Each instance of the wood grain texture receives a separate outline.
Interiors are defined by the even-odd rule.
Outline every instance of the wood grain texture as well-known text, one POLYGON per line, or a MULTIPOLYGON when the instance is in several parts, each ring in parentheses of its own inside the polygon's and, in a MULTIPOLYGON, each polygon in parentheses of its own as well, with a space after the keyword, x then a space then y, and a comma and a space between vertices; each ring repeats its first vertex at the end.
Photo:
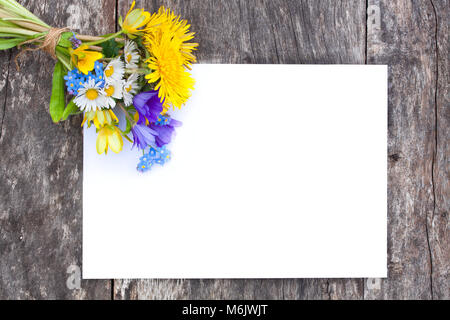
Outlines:
MULTIPOLYGON (((81 289, 67 289, 67 268, 71 265, 81 266, 82 140, 79 117, 55 126, 46 111, 50 95, 52 60, 43 53, 29 53, 21 64, 22 72, 17 72, 12 61, 17 51, 0 52, 0 195, 0 299, 110 299, 419 299, 450 299, 449 278, 450 259, 448 231, 449 195, 449 99, 448 40, 449 0, 361 0, 357 1, 257 0, 182 0, 175 1, 137 0, 137 6, 153 11, 163 4, 189 20, 200 44, 197 55, 200 63, 364 63, 389 65, 388 158, 388 279, 182 280, 114 280, 112 289, 109 281, 81 281, 81 289), (373 22, 372 10, 379 11, 380 28, 373 22), (367 5, 371 10, 366 24, 367 5)), ((116 26, 116 0, 74 1, 29 1, 20 1, 50 24, 57 26, 68 26, 90 34, 113 32, 116 26)), ((124 17, 132 1, 118 0, 117 12, 124 17)))
MULTIPOLYGON (((369 1, 369 4, 380 9, 381 17, 381 27, 377 28, 372 24, 368 24, 368 63, 389 64, 388 164, 388 278, 380 281, 377 288, 372 290, 365 289, 365 299, 428 299, 449 297, 448 284, 448 221, 445 213, 436 214, 436 205, 445 206, 445 192, 448 192, 448 175, 444 173, 445 160, 436 166, 436 156, 445 158, 446 142, 442 142, 437 150, 436 133, 447 136, 444 140, 448 140, 448 125, 443 129, 437 129, 437 110, 442 114, 438 118, 445 118, 444 101, 436 105, 436 98, 442 99, 440 91, 436 97, 436 86, 443 81, 438 79, 438 69, 444 69, 445 60, 438 63, 436 30, 441 28, 440 23, 436 24, 437 19, 435 5, 430 1, 369 1), (442 193, 442 200, 438 200, 436 190, 442 193)), ((441 14, 448 12, 448 7, 442 1, 441 14)))
MULTIPOLYGON (((365 1, 258 1, 212 1, 197 1, 137 1, 136 5, 151 11, 157 10, 161 4, 169 7, 189 21, 200 45, 197 55, 200 63, 349 63, 359 64, 365 62, 365 26, 366 6, 365 1)), ((114 293, 116 299, 361 299, 363 295, 363 279, 291 279, 269 280, 221 280, 114 280, 114 293)), ((118 11, 123 17, 126 13, 132 1, 120 0, 118 11)))
MULTIPOLYGON (((107 299, 111 297, 110 281, 81 281, 81 288, 77 289, 75 278, 71 283, 76 285, 72 291, 66 284, 67 280, 80 274, 69 269, 70 265, 81 267, 82 203, 82 132, 80 128, 81 117, 76 117, 65 123, 53 124, 47 110, 51 91, 51 79, 54 62, 48 55, 42 52, 27 53, 20 61, 21 72, 17 71, 11 58, 18 54, 16 50, 1 53, 1 63, 2 75, 0 79, 1 123, 0 152, 1 156, 0 173, 0 299, 107 299)), ((20 1, 26 7, 53 26, 68 26, 85 32, 104 33, 114 31, 114 5, 112 11, 104 10, 101 2, 95 1, 52 1, 20 1), (93 15, 92 12, 103 12, 103 15, 93 15)))

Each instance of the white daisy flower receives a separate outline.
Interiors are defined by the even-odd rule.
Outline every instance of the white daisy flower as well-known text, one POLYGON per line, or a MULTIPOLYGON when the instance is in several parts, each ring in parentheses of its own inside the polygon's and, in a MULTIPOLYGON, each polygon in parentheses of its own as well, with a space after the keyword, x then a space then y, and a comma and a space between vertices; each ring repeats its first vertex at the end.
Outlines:
POLYGON ((125 82, 124 86, 123 87, 123 99, 126 106, 128 106, 132 104, 134 94, 136 94, 136 93, 139 88, 137 81, 138 81, 138 73, 134 73, 130 75, 130 76, 125 82))
POLYGON ((83 84, 81 88, 78 91, 78 93, 73 102, 79 107, 81 111, 92 111, 98 108, 108 108, 108 104, 106 95, 104 91, 102 90, 100 82, 96 83, 94 79, 92 79, 87 82, 83 84))
POLYGON ((128 40, 125 42, 124 51, 124 57, 127 70, 128 69, 136 68, 138 67, 137 63, 139 62, 139 58, 140 58, 136 45, 133 41, 128 40))
POLYGON ((116 101, 111 97, 106 97, 106 100, 107 108, 111 108, 111 109, 115 107, 116 103, 116 101))
POLYGON ((120 57, 117 57, 109 62, 104 71, 105 80, 108 81, 114 81, 114 80, 118 81, 122 80, 123 76, 125 72, 124 64, 120 59, 120 57))
POLYGON ((116 99, 122 99, 122 94, 123 90, 124 82, 123 80, 119 81, 114 81, 106 82, 104 88, 104 90, 106 94, 106 96, 115 98, 116 99))
POLYGON ((116 103, 115 99, 122 99, 123 93, 122 95, 124 81, 122 80, 120 81, 114 81, 106 82, 104 87, 104 91, 107 98, 108 105, 112 108, 116 105, 116 103))

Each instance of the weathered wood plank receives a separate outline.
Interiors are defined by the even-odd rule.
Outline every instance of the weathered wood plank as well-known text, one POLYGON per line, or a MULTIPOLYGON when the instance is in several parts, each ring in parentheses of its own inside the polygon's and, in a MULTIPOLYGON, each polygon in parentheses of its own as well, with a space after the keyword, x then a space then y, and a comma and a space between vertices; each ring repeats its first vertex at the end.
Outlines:
MULTIPOLYGON (((82 134, 79 116, 59 125, 53 124, 47 110, 51 89, 51 78, 54 62, 49 56, 41 52, 27 53, 21 61, 21 72, 17 71, 12 60, 4 59, 9 53, 1 53, 0 99, 2 114, 0 146, 1 161, 0 172, 0 299, 111 299, 110 281, 82 281, 80 289, 76 288, 80 275, 75 266, 81 267, 82 201, 82 134)), ((68 26, 84 32, 103 33, 114 31, 115 23, 115 1, 61 1, 20 1, 29 9, 53 26, 68 26)))
MULTIPOLYGON (((261 1, 211 1, 197 1, 137 1, 137 6, 154 12, 162 3, 189 20, 200 44, 197 54, 200 63, 365 63, 365 24, 366 6, 365 1, 261 1)), ((363 298, 363 283, 361 279, 346 280, 334 279, 281 279, 279 280, 115 280, 114 293, 116 299, 352 299, 363 298)), ((119 0, 119 13, 124 17, 132 1, 119 0)))
MULTIPOLYGON (((336 279, 256 280, 115 280, 114 298, 121 299, 284 299, 361 299, 423 298, 450 299, 448 276, 449 271, 448 220, 449 203, 448 142, 449 131, 448 70, 448 0, 418 1, 384 1, 370 0, 368 4, 380 10, 381 29, 368 22, 368 63, 390 64, 389 95, 389 192, 388 215, 389 278, 360 280, 336 279)), ((0 299, 23 298, 110 298, 109 281, 82 281, 80 290, 69 290, 66 286, 69 265, 81 266, 81 212, 82 140, 78 118, 55 127, 45 111, 50 93, 50 74, 54 63, 42 53, 29 54, 22 64, 23 73, 17 73, 8 53, 0 52, 0 151, 3 155, 0 170, 0 299), (23 112, 24 104, 29 113, 23 112)), ((200 62, 235 63, 365 63, 365 1, 235 1, 166 1, 162 2, 190 20, 201 45, 198 55, 200 62)), ((49 22, 57 26, 67 25, 93 34, 114 31, 114 0, 103 0, 103 2, 26 1, 22 2, 49 22)), ((161 1, 137 1, 139 5, 153 11, 161 1)), ((120 13, 124 16, 131 1, 119 0, 120 13)))
MULTIPOLYGON (((436 38, 436 21, 432 3, 428 1, 387 1, 369 0, 369 6, 381 12, 381 27, 377 28, 374 24, 368 24, 368 64, 389 64, 388 166, 388 278, 380 281, 375 285, 365 288, 365 299, 433 299, 432 278, 441 277, 433 272, 433 258, 441 248, 448 251, 448 247, 441 247, 431 240, 431 234, 443 235, 437 230, 447 223, 438 219, 434 212, 435 189, 436 185, 433 176, 436 124, 436 113, 435 94, 437 77, 436 38)), ((441 174, 436 169, 434 174, 441 174)))

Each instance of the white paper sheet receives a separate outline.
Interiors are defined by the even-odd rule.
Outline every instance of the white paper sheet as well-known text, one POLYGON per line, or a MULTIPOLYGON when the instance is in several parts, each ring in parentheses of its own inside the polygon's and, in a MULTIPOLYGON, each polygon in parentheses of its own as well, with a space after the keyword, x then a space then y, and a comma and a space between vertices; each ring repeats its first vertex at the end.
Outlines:
POLYGON ((200 64, 193 67, 196 88, 191 99, 181 111, 172 113, 173 117, 184 122, 170 146, 173 156, 171 162, 143 174, 136 171, 139 154, 127 141, 121 154, 97 155, 95 147, 95 127, 84 131, 83 212, 83 278, 292 278, 315 277, 385 277, 387 273, 386 221, 387 199, 387 66, 361 65, 220 65, 200 64))

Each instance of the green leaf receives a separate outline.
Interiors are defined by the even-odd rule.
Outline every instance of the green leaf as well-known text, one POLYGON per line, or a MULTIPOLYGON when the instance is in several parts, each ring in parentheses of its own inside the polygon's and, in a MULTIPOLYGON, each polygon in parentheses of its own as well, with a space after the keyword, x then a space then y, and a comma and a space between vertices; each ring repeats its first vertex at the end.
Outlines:
POLYGON ((128 120, 128 117, 126 117, 126 127, 124 131, 123 130, 123 135, 128 135, 126 134, 130 133, 132 127, 132 123, 128 120))
POLYGON ((116 42, 115 39, 111 39, 109 40, 104 42, 100 44, 103 50, 102 51, 105 57, 108 58, 116 57, 119 53, 119 47, 116 42))
POLYGON ((58 45, 62 47, 67 48, 71 47, 72 45, 71 41, 69 40, 73 35, 73 33, 71 32, 64 32, 63 34, 62 32, 60 39, 58 43, 58 45))
POLYGON ((79 110, 77 105, 74 102, 74 97, 67 105, 64 110, 61 120, 64 121, 71 115, 78 114, 79 110))
POLYGON ((16 38, 12 39, 0 39, 0 50, 4 50, 12 48, 25 41, 25 39, 23 38, 16 38))
POLYGON ((50 100, 49 111, 53 122, 57 123, 61 118, 63 114, 65 106, 64 91, 64 82, 63 80, 64 68, 61 62, 57 61, 55 65, 53 76, 52 85, 52 92, 50 100))

